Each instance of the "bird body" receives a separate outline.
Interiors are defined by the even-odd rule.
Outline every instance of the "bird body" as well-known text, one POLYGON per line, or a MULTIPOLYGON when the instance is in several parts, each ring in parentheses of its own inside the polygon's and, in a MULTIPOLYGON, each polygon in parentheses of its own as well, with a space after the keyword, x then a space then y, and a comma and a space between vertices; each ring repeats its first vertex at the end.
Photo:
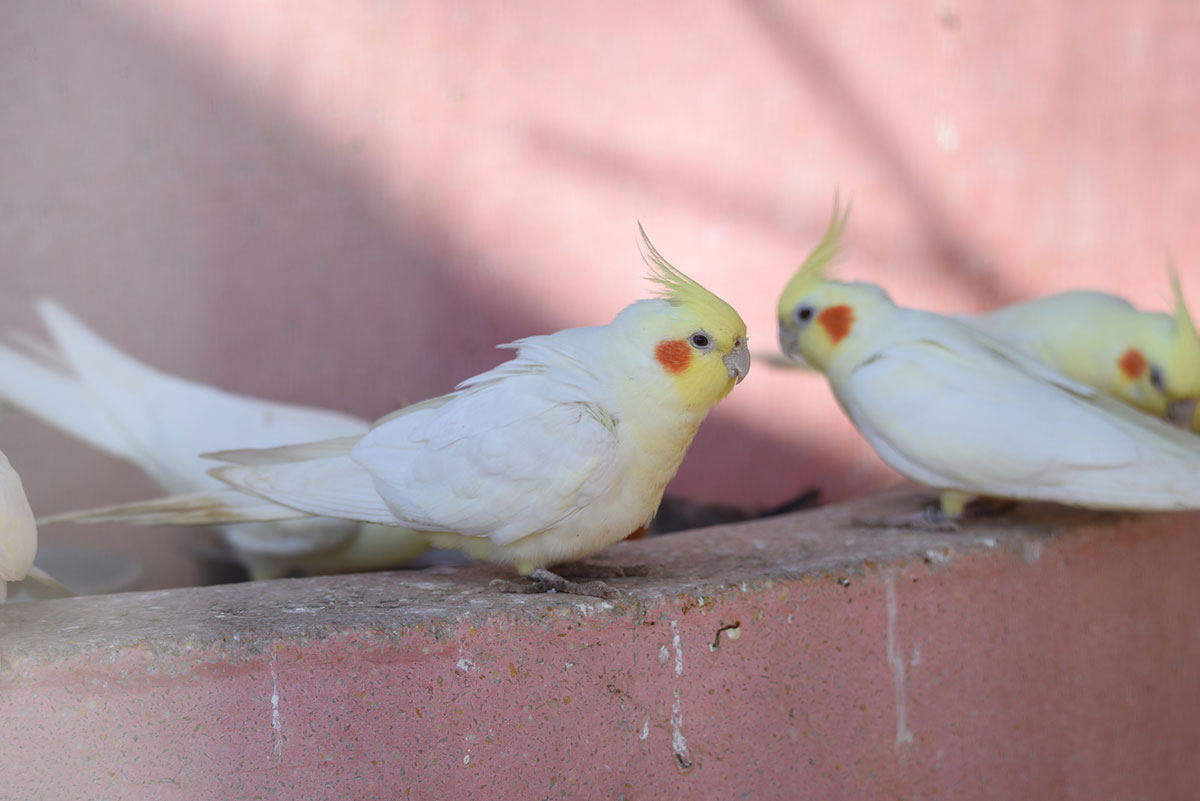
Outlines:
MULTIPOLYGON (((271 502, 253 511, 256 501, 232 500, 233 514, 286 514, 290 511, 416 529, 435 545, 462 549, 473 557, 511 564, 523 575, 550 576, 545 566, 590 555, 648 523, 704 417, 750 369, 744 322, 729 305, 668 264, 645 239, 662 297, 634 302, 608 324, 531 337, 500 347, 516 349, 515 358, 461 383, 452 393, 406 407, 381 419, 365 434, 266 450, 241 449, 212 454, 230 463, 211 472, 233 489, 271 502)), ((168 514, 183 501, 168 499, 106 512, 123 516, 168 514)), ((211 495, 214 515, 231 506, 228 491, 211 495)))
POLYGON ((826 278, 825 271, 838 250, 845 219, 836 206, 827 235, 784 291, 778 307, 781 347, 825 373, 836 398, 862 434, 886 463, 908 478, 943 490, 943 512, 956 517, 966 499, 975 496, 1046 500, 1093 508, 1134 509, 1179 509, 1200 507, 1200 437, 1167 425, 1062 374, 963 321, 928 312, 897 306, 880 287, 865 283, 844 283, 826 278))
POLYGON ((5 455, 0 452, 0 603, 7 597, 7 583, 23 580, 32 570, 37 548, 37 530, 34 517, 19 476, 5 455))
POLYGON ((1175 301, 1174 314, 1138 310, 1123 298, 1097 291, 1083 290, 1065 292, 1014 304, 982 315, 961 318, 1008 345, 1018 349, 1066 375, 1157 416, 1177 418, 1172 405, 1178 403, 1185 412, 1180 422, 1200 424, 1200 416, 1193 421, 1191 410, 1200 395, 1200 339, 1185 302, 1180 284, 1172 269, 1171 277, 1175 301))

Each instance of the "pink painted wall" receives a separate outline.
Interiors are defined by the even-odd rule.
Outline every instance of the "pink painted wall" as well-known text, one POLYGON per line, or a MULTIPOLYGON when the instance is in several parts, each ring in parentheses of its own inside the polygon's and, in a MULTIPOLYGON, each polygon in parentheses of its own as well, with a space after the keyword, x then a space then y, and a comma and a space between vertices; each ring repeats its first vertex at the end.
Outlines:
MULTIPOLYGON (((1047 291, 1085 285, 1118 291, 1147 306, 1166 307, 1165 251, 1173 252, 1194 302, 1200 302, 1200 181, 1196 180, 1199 134, 1200 6, 1163 0, 1075 7, 1032 2, 790 3, 419 4, 347 2, 224 4, 131 0, 70 5, 25 3, 7 9, 0 31, 0 176, 1 312, 5 327, 33 327, 32 299, 56 296, 120 345, 162 367, 243 392, 335 407, 371 417, 439 392, 502 358, 491 346, 518 336, 604 321, 646 290, 634 236, 640 219, 666 256, 741 309, 758 352, 774 350, 773 305, 780 285, 821 232, 835 185, 856 201, 844 275, 883 282, 900 301, 947 311, 973 310, 1047 291)), ((672 490, 682 494, 745 503, 777 502, 817 483, 835 500, 897 481, 854 434, 818 377, 774 372, 761 363, 702 431, 672 490)), ((16 418, 4 418, 0 438, 39 512, 145 496, 154 488, 137 474, 16 418)), ((187 582, 185 561, 168 553, 147 586, 187 582)), ((50 531, 43 540, 111 541, 114 531, 50 531)), ((158 533, 121 536, 144 554, 164 550, 158 533)))

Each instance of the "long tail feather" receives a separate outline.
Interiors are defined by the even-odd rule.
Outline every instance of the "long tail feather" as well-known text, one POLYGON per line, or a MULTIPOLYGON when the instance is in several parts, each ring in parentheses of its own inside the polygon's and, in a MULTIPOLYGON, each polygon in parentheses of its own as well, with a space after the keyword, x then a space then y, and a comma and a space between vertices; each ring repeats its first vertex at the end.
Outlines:
POLYGON ((49 425, 117 458, 132 459, 130 446, 110 417, 93 404, 78 380, 50 364, 0 343, 0 401, 15 407, 49 425))
POLYGON ((40 600, 73 597, 77 594, 40 568, 34 565, 22 581, 22 587, 31 597, 40 600))
POLYGON ((121 523, 143 526, 176 525, 216 525, 249 522, 268 522, 311 517, 307 513, 232 489, 177 495, 142 502, 126 503, 62 513, 38 519, 39 526, 65 522, 82 523, 121 523))
POLYGON ((218 451, 201 454, 203 458, 244 466, 256 466, 308 461, 347 455, 353 447, 362 438, 359 436, 349 436, 315 442, 311 442, 260 449, 238 449, 218 451))

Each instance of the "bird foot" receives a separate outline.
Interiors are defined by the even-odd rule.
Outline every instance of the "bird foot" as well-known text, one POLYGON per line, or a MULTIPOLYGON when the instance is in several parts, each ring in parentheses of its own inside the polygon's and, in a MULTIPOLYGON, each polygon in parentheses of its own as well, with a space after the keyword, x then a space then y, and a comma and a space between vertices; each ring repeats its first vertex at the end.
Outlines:
POLYGON ((559 572, 576 578, 593 579, 601 579, 635 577, 644 577, 650 575, 650 568, 645 565, 614 565, 585 562, 572 562, 555 565, 559 572))
POLYGON ((571 581, 542 567, 529 574, 530 582, 524 582, 496 579, 489 585, 501 592, 523 594, 554 592, 611 599, 619 597, 619 591, 602 581, 597 580, 584 582, 571 581))
POLYGON ((863 517, 853 517, 850 522, 856 526, 867 528, 897 529, 944 533, 960 531, 959 522, 945 514, 937 502, 927 504, 922 510, 904 514, 863 517))

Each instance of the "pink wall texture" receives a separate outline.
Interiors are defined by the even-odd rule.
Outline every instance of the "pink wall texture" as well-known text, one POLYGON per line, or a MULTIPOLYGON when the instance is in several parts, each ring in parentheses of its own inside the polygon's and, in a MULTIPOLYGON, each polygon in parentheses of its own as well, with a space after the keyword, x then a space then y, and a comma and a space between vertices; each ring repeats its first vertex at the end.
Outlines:
MULTIPOLYGON (((492 345, 525 335, 605 321, 647 290, 635 237, 639 219, 664 255, 742 310, 758 354, 775 351, 773 311, 778 289, 823 230, 835 186, 855 199, 843 276, 881 282, 902 302, 948 312, 978 310, 1049 291, 1086 286, 1121 292, 1143 306, 1167 308, 1166 252, 1173 253, 1193 302, 1200 302, 1200 232, 1191 221, 1199 204, 1200 6, 1167 0, 1075 6, 1026 1, 901 4, 797 2, 538 3, 262 2, 97 2, 14 4, 0 29, 0 241, 3 327, 34 328, 33 299, 56 297, 123 348, 165 369, 241 392, 344 409, 370 418, 439 392, 504 358, 492 345)), ((832 501, 898 482, 844 420, 819 376, 774 371, 761 362, 702 430, 670 491, 713 500, 766 505, 818 484, 832 501)), ((0 419, 0 440, 41 513, 156 494, 142 476, 13 415, 0 419)), ((113 542, 115 530, 46 530, 44 540, 113 542)), ((169 555, 146 586, 188 583, 181 560, 169 555)), ((148 553, 167 541, 155 532, 121 535, 122 546, 148 553)))

